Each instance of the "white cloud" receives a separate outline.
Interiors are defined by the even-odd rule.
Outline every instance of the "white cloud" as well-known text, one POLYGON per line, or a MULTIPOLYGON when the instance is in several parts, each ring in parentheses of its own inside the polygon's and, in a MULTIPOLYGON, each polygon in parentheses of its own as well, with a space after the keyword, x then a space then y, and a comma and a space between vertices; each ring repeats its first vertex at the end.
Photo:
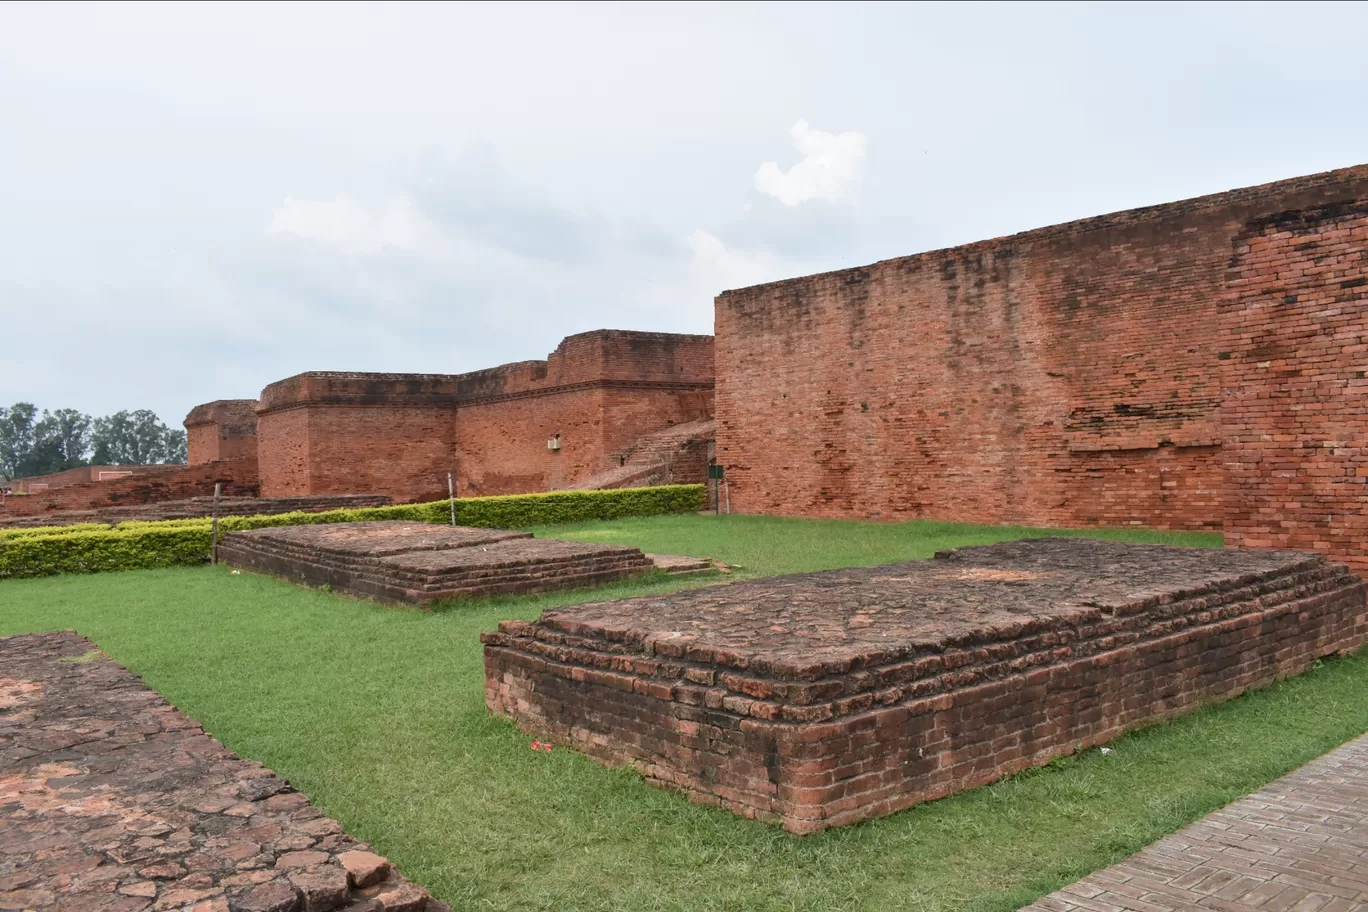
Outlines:
POLYGON ((282 206, 275 211, 266 233, 274 235, 291 234, 337 248, 349 254, 374 254, 389 248, 415 250, 429 230, 429 225, 411 198, 405 195, 391 197, 378 212, 374 212, 357 200, 345 194, 339 194, 330 200, 306 200, 287 196, 282 206))
POLYGON ((811 128, 805 120, 799 120, 791 130, 794 146, 805 157, 785 172, 773 161, 763 163, 755 175, 755 186, 757 190, 777 198, 786 205, 793 207, 806 200, 821 199, 836 201, 848 198, 859 184, 866 153, 867 136, 856 132, 847 132, 836 135, 811 128))
POLYGON ((793 267, 777 257, 761 251, 749 251, 726 247, 722 240, 704 229, 698 229, 688 236, 687 242, 692 254, 689 270, 695 278, 703 280, 712 286, 708 298, 723 290, 745 287, 787 277, 793 267))

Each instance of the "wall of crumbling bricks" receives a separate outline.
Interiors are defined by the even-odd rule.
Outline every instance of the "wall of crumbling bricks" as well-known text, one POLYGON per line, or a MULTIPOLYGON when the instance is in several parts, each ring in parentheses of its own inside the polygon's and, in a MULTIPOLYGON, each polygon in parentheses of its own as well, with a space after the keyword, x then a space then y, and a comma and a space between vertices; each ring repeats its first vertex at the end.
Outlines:
POLYGON ((1316 207, 1289 209, 1249 222, 1236 238, 1221 310, 1224 450, 1228 484, 1225 519, 1227 543, 1238 546, 1312 549, 1330 553, 1363 571, 1368 569, 1368 363, 1368 192, 1361 188, 1357 199, 1316 207))
POLYGON ((69 485, 38 494, 5 497, 0 505, 0 517, 29 516, 58 511, 99 509, 104 507, 134 505, 212 495, 216 482, 222 485, 221 494, 228 496, 255 496, 259 493, 257 463, 254 457, 164 469, 159 467, 153 472, 141 472, 119 479, 69 485))
POLYGON ((401 501, 435 499, 446 494, 446 473, 454 469, 454 426, 456 387, 453 378, 441 375, 341 374, 320 372, 300 375, 272 384, 263 391, 258 410, 258 448, 262 469, 262 497, 355 493, 382 493, 401 501))
POLYGON ((263 497, 335 493, 383 493, 402 501, 431 499, 446 495, 446 473, 453 472, 460 496, 519 493, 567 487, 616 463, 612 457, 644 434, 712 414, 712 337, 596 330, 567 338, 545 361, 520 362, 461 375, 349 374, 306 373, 266 387, 257 410, 263 497), (549 449, 547 441, 558 436, 561 448, 549 449))
POLYGON ((183 422, 187 432, 188 463, 192 465, 209 462, 245 458, 257 459, 256 416, 257 400, 219 400, 197 406, 191 410, 183 422))
POLYGON ((718 459, 728 471, 733 509, 744 512, 1078 526, 1132 524, 1175 529, 1230 529, 1231 541, 1297 547, 1312 545, 1368 570, 1359 518, 1367 487, 1368 424, 1362 404, 1364 280, 1368 280, 1368 165, 1062 225, 1000 239, 722 294, 716 300, 718 459))

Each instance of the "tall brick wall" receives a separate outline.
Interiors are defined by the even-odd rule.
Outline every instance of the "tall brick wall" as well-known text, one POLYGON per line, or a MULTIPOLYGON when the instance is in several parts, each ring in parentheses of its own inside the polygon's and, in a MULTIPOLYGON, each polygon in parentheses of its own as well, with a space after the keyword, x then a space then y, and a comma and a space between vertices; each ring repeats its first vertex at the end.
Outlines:
MULTIPOLYGON (((733 509, 745 512, 1072 525, 1143 525, 1174 529, 1225 528, 1228 492, 1241 485, 1239 529, 1311 522, 1269 517, 1293 500, 1278 482, 1249 486, 1250 474, 1266 480, 1280 446, 1303 465, 1314 448, 1318 481, 1307 514, 1330 515, 1361 494, 1347 480, 1365 436, 1363 415, 1348 392, 1359 350, 1351 300, 1362 301, 1364 239, 1358 227, 1368 189, 1368 166, 1137 210, 853 269, 723 293, 716 299, 718 458, 728 470, 733 509), (1270 438, 1269 388, 1258 392, 1261 332, 1277 338, 1299 379, 1278 413, 1299 426, 1270 438), (1300 311, 1272 313, 1267 304, 1300 290, 1300 311), (1262 526, 1249 524, 1251 498, 1261 503, 1262 526), (1313 436, 1347 447, 1302 446, 1313 436), (1330 435, 1325 426, 1348 421, 1353 428, 1330 435), (1321 400, 1309 413, 1297 396, 1321 400), (1305 246, 1312 241, 1334 247, 1330 254, 1305 246), (1256 466, 1240 477, 1231 464, 1256 466), (1321 340, 1309 348, 1297 333, 1321 340)), ((1353 532, 1343 526, 1345 541, 1328 550, 1345 560, 1353 532)), ((1250 539, 1292 545, 1301 537, 1252 535, 1250 539)))
POLYGON ((518 398, 473 403, 461 406, 456 424, 460 468, 458 490, 462 496, 481 496, 549 490, 565 487, 599 469, 603 461, 602 438, 603 390, 594 388, 581 388, 518 398), (559 434, 560 450, 548 450, 547 441, 559 434))
POLYGON ((264 388, 258 409, 258 449, 262 470, 262 497, 352 493, 385 493, 400 501, 432 499, 446 493, 445 474, 454 468, 454 423, 457 386, 454 378, 443 375, 420 375, 314 372, 289 378, 264 388))
POLYGON ((257 400, 218 400, 193 407, 183 422, 187 432, 188 463, 192 465, 215 461, 257 457, 256 416, 257 400))
POLYGON ((1331 553, 1362 570, 1368 569, 1368 337, 1368 189, 1356 199, 1327 206, 1282 211, 1249 223, 1235 240, 1225 298, 1221 301, 1222 356, 1228 481, 1226 523, 1227 541, 1233 545, 1314 549, 1331 553))
POLYGON ((460 375, 307 373, 271 385, 264 390, 257 413, 263 496, 339 493, 383 493, 400 500, 422 500, 446 495, 446 472, 453 472, 461 496, 518 493, 568 487, 600 471, 641 435, 712 414, 712 337, 598 330, 569 337, 544 361, 527 361, 460 375), (559 434, 561 449, 548 450, 547 441, 559 434))

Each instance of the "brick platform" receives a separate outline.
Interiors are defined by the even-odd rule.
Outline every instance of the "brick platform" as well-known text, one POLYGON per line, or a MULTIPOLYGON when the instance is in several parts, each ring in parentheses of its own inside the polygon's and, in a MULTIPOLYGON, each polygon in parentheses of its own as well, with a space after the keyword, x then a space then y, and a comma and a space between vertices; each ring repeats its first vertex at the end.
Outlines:
POLYGON ((1124 861, 1089 876, 1026 907, 1021 912, 1333 912, 1368 909, 1368 874, 1363 865, 1368 839, 1368 736, 1363 736, 1158 842, 1124 861))
POLYGON ((310 804, 307 798, 258 763, 238 758, 126 670, 103 657, 88 640, 70 632, 0 638, 0 909, 70 912, 166 910, 201 912, 450 912, 310 804))
POLYGON ((274 528, 231 533, 222 539, 218 553, 220 561, 311 585, 329 585, 336 591, 388 601, 422 605, 447 598, 505 593, 527 593, 600 584, 653 568, 653 564, 638 549, 620 546, 534 539, 530 533, 442 526, 416 522, 388 521, 274 528))
POLYGON ((791 576, 654 597, 577 605, 546 612, 536 623, 509 621, 485 636, 486 704, 536 733, 568 743, 607 763, 633 762, 649 779, 749 816, 781 821, 790 832, 813 833, 982 785, 1144 724, 1303 670, 1318 657, 1359 647, 1368 635, 1364 582, 1321 556, 1290 552, 1205 550, 1055 538, 962 549, 928 561, 791 576))

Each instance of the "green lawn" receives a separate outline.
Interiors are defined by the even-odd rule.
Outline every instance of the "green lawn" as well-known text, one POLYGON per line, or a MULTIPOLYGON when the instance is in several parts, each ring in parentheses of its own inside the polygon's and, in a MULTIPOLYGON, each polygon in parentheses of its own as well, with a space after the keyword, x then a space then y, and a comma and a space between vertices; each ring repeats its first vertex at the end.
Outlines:
MULTIPOLYGON (((0 582, 0 634, 75 627, 235 749, 287 776, 325 810, 456 909, 637 910, 1009 910, 1126 854, 1368 729, 1368 656, 1326 661, 1303 677, 1120 740, 1108 756, 1096 751, 1004 782, 867 824, 800 839, 648 786, 629 770, 608 771, 565 749, 540 754, 508 721, 490 718, 484 709, 478 633, 509 617, 531 618, 550 604, 698 585, 699 581, 651 579, 587 593, 473 603, 428 614, 375 606, 217 567, 0 582)), ((589 540, 631 543, 650 550, 710 556, 742 566, 736 577, 924 557, 940 548, 1020 536, 1027 531, 925 523, 875 524, 690 516, 586 524, 541 531, 589 540)), ((1218 538, 1132 532, 1122 537, 1210 545, 1218 538)))

